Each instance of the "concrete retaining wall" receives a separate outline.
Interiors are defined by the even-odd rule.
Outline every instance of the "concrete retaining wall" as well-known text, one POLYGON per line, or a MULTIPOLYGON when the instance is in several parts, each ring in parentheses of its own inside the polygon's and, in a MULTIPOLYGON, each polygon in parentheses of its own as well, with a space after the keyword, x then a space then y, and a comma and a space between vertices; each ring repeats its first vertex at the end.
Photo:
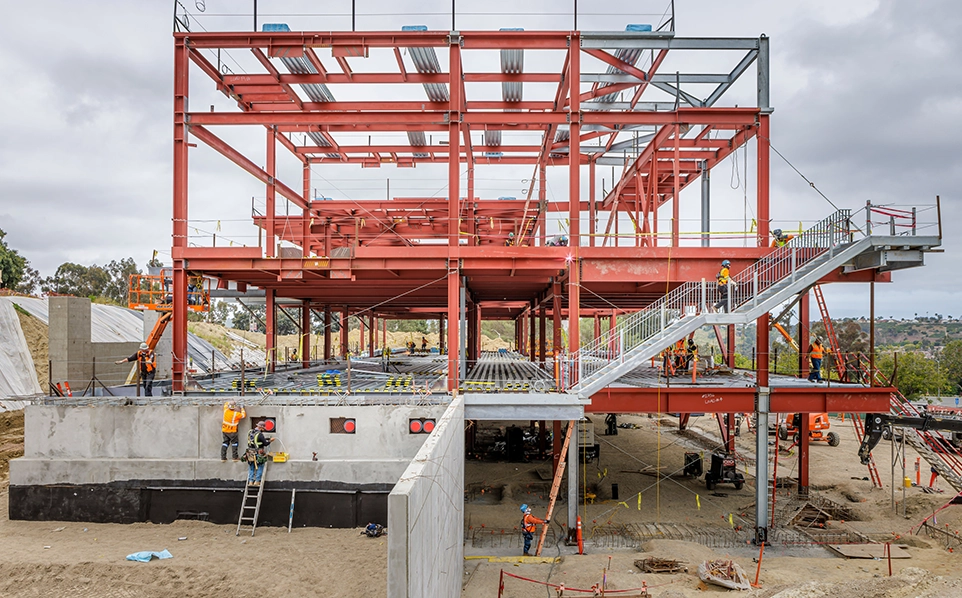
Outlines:
MULTIPOLYGON (((11 461, 11 485, 80 484, 99 484, 125 480, 180 480, 241 479, 247 469, 242 463, 220 463, 222 407, 190 406, 30 406, 25 409, 25 457, 11 461)), ((248 407, 248 417, 239 427, 241 450, 245 447, 252 417, 276 417, 277 431, 272 450, 289 452, 289 462, 276 464, 270 473, 273 480, 342 482, 352 484, 394 484, 428 436, 408 433, 408 418, 439 418, 445 406, 371 406, 343 407, 248 407), (331 434, 330 418, 354 418, 357 428, 356 434, 331 434)))
POLYGON ((137 351, 140 342, 91 342, 91 303, 89 299, 72 297, 50 297, 48 307, 48 352, 51 363, 51 379, 55 383, 67 381, 73 391, 78 393, 86 387, 94 375, 106 386, 124 384, 131 368, 130 362, 118 365, 114 361, 130 356, 137 351))
POLYGON ((388 497, 388 597, 393 598, 429 598, 460 595, 463 574, 464 400, 458 397, 446 410, 434 432, 421 448, 388 497))

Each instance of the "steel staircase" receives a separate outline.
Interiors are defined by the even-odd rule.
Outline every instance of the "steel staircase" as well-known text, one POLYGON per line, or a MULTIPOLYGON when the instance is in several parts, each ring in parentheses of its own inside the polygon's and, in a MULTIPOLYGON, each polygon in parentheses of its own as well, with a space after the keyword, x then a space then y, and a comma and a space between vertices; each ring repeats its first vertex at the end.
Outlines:
POLYGON ((648 307, 623 318, 613 330, 608 331, 563 361, 561 387, 585 400, 654 356, 675 341, 706 325, 746 324, 753 321, 798 293, 808 289, 822 278, 844 265, 852 266, 863 253, 877 252, 879 247, 929 247, 939 245, 938 237, 864 236, 855 241, 850 210, 839 210, 744 270, 733 275, 736 286, 729 289, 730 313, 718 313, 708 309, 719 299, 715 281, 688 282, 678 287, 648 307))

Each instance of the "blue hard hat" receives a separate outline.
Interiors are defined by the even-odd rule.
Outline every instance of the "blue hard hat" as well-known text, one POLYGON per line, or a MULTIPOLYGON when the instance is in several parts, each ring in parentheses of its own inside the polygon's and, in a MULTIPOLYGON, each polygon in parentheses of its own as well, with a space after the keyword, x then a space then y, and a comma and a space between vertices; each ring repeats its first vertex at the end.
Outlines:
POLYGON ((721 265, 725 267, 729 267, 730 265, 730 261, 726 259, 722 261, 721 265))
POLYGON ((781 237, 783 231, 780 229, 774 229, 772 232, 772 234, 776 237, 781 237))
POLYGON ((522 512, 526 512, 528 510, 528 506, 527 504, 523 504, 519 507, 522 512))

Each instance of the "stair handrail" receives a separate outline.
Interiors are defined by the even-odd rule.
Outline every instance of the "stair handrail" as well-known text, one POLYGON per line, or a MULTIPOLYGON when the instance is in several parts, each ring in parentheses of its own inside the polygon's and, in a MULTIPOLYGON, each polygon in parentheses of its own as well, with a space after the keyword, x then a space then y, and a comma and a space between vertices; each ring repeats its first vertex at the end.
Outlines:
MULTIPOLYGON (((716 302, 718 293, 714 282, 702 280, 683 283, 647 307, 627 315, 614 329, 610 329, 568 356, 563 362, 562 389, 575 390, 597 373, 617 360, 622 363, 630 353, 659 334, 664 335, 669 327, 684 317, 700 315, 707 310, 708 305, 716 302)), ((775 284, 796 273, 800 267, 827 252, 831 253, 853 240, 854 230, 850 222, 851 210, 842 208, 732 277, 736 284, 729 288, 729 302, 733 310, 754 299, 775 284)))

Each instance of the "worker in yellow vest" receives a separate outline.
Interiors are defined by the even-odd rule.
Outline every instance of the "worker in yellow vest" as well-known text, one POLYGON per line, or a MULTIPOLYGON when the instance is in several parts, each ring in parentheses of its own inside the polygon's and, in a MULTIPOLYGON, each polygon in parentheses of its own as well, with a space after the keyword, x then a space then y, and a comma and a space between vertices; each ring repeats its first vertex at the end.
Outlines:
POLYGON ((715 310, 721 310, 726 313, 728 312, 729 296, 729 286, 731 281, 730 274, 730 270, 731 262, 726 259, 722 261, 720 270, 716 276, 717 287, 719 299, 714 305, 715 310))
POLYGON ((233 461, 239 461, 238 448, 238 425, 246 416, 246 411, 243 406, 238 407, 236 401, 231 400, 224 404, 223 411, 222 431, 223 439, 221 450, 221 460, 226 462, 228 446, 230 446, 232 454, 233 461))

